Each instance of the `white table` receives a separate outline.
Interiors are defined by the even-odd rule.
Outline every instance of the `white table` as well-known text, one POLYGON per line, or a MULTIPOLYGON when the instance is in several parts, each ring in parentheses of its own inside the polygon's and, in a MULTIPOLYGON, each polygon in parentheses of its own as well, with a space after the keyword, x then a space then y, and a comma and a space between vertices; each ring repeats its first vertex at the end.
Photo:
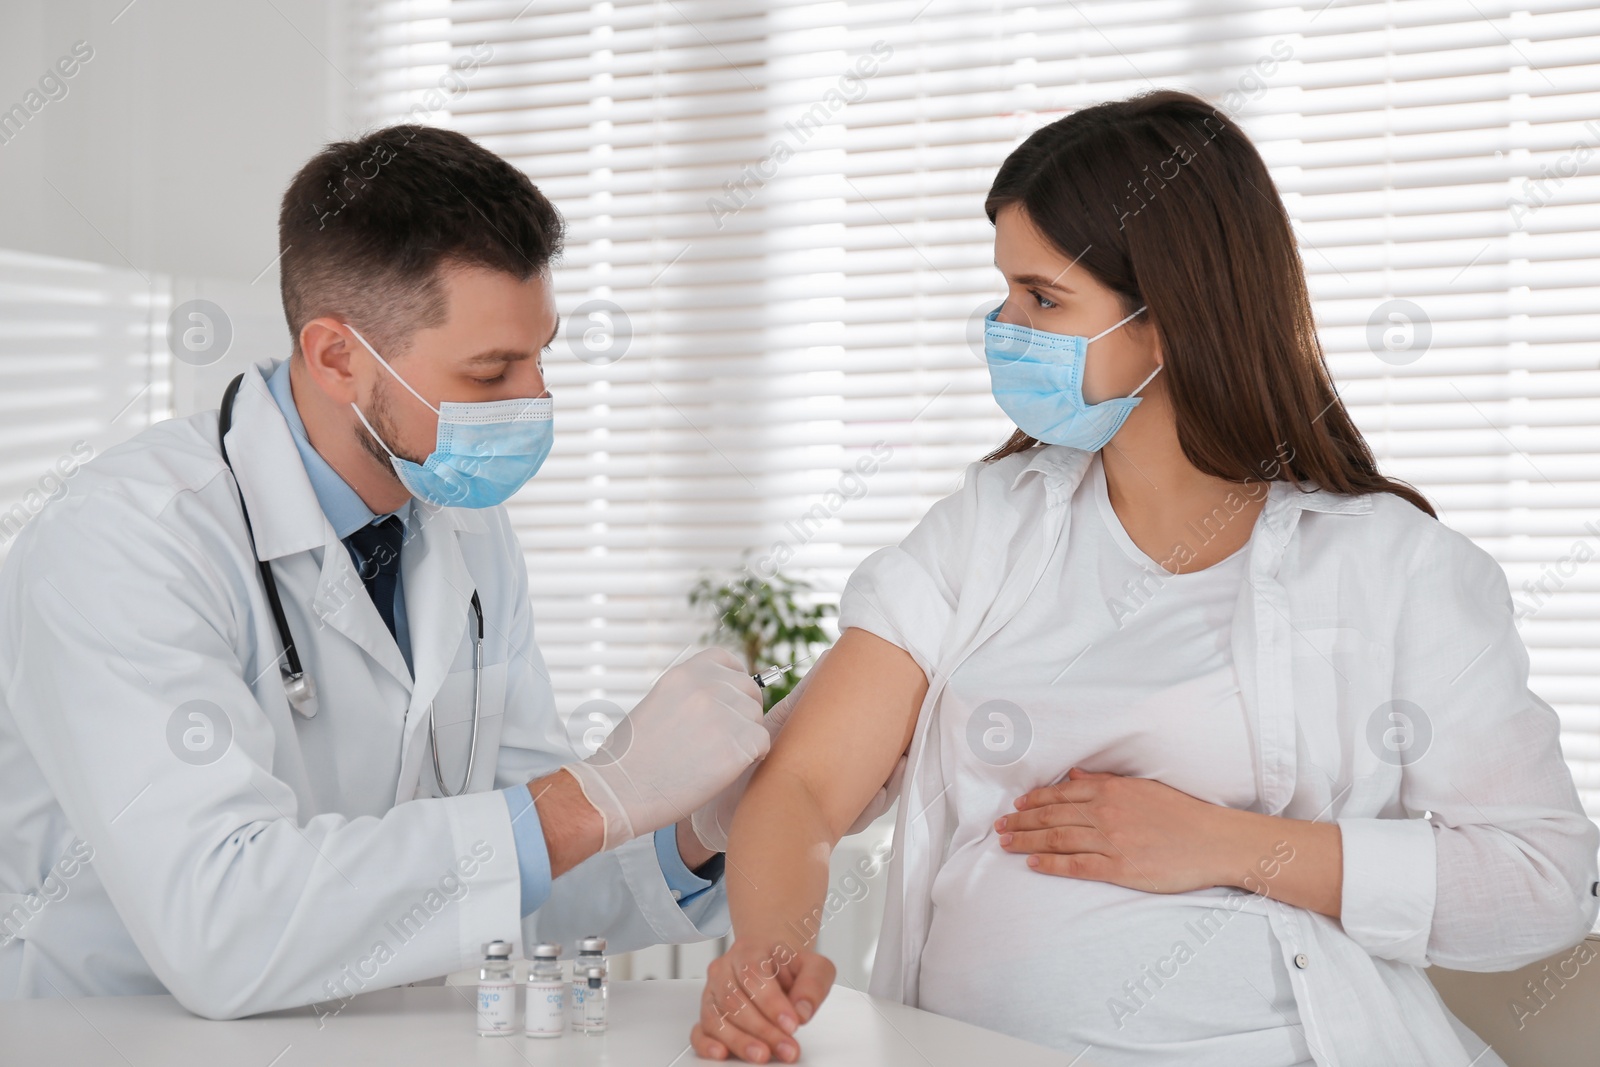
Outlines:
MULTIPOLYGON (((523 1067, 548 1064, 618 1065, 624 1067, 685 1067, 714 1062, 699 1060, 688 1046, 688 1033, 697 1014, 703 981, 688 980, 611 982, 608 1034, 596 1038, 570 1033, 558 1039, 476 1036, 474 989, 448 986, 401 987, 357 996, 338 1013, 320 1020, 309 1007, 220 1023, 190 1015, 169 996, 156 996, 0 1001, 0 1065, 116 1065, 122 1067, 297 1067, 368 1064, 397 1067, 414 1064, 523 1067)), ((814 1020, 799 1030, 803 1063, 812 1067, 969 1067, 974 1064, 1064 1067, 1071 1057, 1013 1038, 836 985, 814 1020)))

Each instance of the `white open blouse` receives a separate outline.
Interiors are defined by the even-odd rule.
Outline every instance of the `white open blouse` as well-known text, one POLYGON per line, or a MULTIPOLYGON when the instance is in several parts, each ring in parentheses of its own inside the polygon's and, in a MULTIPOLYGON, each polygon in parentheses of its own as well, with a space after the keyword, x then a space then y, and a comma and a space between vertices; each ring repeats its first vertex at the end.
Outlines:
MULTIPOLYGON (((1341 920, 1261 897, 1250 902, 1266 914, 1274 955, 1283 958, 1305 1046, 1317 1065, 1498 1065, 1499 1058, 1449 1013, 1420 968, 1434 964, 1469 970, 1511 970, 1581 941, 1600 911, 1595 885, 1600 831, 1585 817, 1560 750, 1558 717, 1527 685, 1528 663, 1502 570, 1481 548, 1392 494, 1344 496, 1273 482, 1247 547, 1229 643, 1250 741, 1256 811, 1298 819, 1337 820, 1344 845, 1341 920), (1397 724, 1410 731, 1403 747, 1392 744, 1397 724)), ((974 655, 1024 611, 1073 526, 1071 501, 1095 454, 1049 445, 968 469, 962 489, 938 503, 900 545, 874 552, 853 575, 841 600, 840 627, 861 627, 908 650, 931 680, 908 754, 871 992, 921 1006, 921 968, 935 921, 935 892, 962 824, 963 781, 944 719, 970 716, 974 655)), ((1018 973, 1009 989, 1035 1000, 1034 1011, 1056 1011, 1065 993, 1018 973)), ((1086 884, 1027 872, 1065 897, 1086 884)), ((1040 647, 1041 662, 1060 656, 1059 647, 1040 647)), ((994 898, 991 909, 1015 908, 1022 902, 994 898)), ((960 961, 944 954, 939 979, 960 961)), ((1005 957, 1004 943, 981 949, 1005 957)), ((993 679, 998 696, 1009 679, 993 679)))

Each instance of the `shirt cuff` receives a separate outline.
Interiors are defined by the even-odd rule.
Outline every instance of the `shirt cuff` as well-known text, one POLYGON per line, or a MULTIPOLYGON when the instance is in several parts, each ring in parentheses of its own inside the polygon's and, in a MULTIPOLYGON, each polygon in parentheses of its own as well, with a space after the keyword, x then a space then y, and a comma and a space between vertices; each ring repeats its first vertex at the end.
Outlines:
POLYGON ((1345 818, 1336 820, 1341 832, 1342 876, 1340 920, 1346 934, 1373 956, 1421 967, 1427 966, 1427 952, 1437 892, 1437 858, 1434 828, 1426 818, 1345 818))
POLYGON ((548 851, 538 813, 527 784, 502 789, 509 810, 519 869, 521 893, 521 916, 527 916, 539 908, 551 895, 552 881, 548 851))
POLYGON ((713 885, 714 881, 698 876, 687 868, 678 850, 676 839, 676 825, 667 825, 654 833, 654 843, 659 865, 675 900, 682 906, 688 903, 696 896, 713 885))

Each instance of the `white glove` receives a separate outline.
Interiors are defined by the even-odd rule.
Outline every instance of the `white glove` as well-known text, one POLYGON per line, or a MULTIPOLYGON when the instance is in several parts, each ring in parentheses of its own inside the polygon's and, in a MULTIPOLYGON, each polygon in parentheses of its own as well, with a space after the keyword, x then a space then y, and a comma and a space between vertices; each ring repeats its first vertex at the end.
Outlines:
POLYGON ((604 820, 603 850, 608 850, 685 818, 769 752, 771 735, 763 728, 760 689, 735 657, 724 649, 711 647, 666 671, 636 707, 613 729, 595 753, 582 762, 565 765, 604 820))
MULTIPOLYGON (((728 834, 735 812, 756 769, 761 764, 759 760, 753 764, 730 785, 703 807, 694 812, 690 824, 702 846, 715 852, 726 852, 728 834)), ((906 766, 906 757, 902 755, 885 785, 878 791, 846 832, 846 836, 860 833, 886 811, 900 790, 906 766)), ((791 692, 768 712, 763 723, 774 742, 806 688, 812 673, 818 668, 829 653, 825 650, 791 692)))

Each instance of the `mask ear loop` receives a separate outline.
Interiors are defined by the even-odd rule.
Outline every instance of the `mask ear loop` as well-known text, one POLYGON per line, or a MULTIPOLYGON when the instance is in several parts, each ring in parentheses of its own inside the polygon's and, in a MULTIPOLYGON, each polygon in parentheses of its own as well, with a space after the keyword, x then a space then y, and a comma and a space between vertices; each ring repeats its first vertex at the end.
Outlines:
POLYGON ((1136 397, 1142 390, 1161 371, 1163 364, 1158 364, 1157 366, 1144 381, 1129 394, 1129 399, 1136 397))
POLYGON ((427 401, 396 372, 351 324, 343 323, 391 375, 421 402, 437 415, 442 414, 439 409, 427 401))
MULTIPOLYGON (((1087 339, 1086 344, 1091 343, 1112 332, 1147 309, 1147 305, 1141 307, 1093 337, 1087 339)), ((1156 367, 1144 381, 1130 393, 1128 399, 1136 397, 1162 369, 1162 363, 1156 367)))
POLYGON ((1112 332, 1144 311, 1145 311, 1147 306, 1141 306, 1139 309, 1120 320, 1116 323, 1092 337, 1087 339, 1086 343, 1092 343, 1112 332))
POLYGON ((376 440, 393 461, 400 458, 394 453, 366 419, 359 407, 353 401, 350 405, 357 415, 359 419, 372 437, 376 440))
MULTIPOLYGON (((430 404, 419 394, 400 376, 391 367, 353 326, 347 323, 343 323, 357 338, 388 372, 393 377, 426 406, 437 414, 441 414, 437 408, 430 404)), ((395 454, 367 420, 358 405, 352 402, 351 406, 368 432, 380 445, 394 462, 402 459, 395 454)))

